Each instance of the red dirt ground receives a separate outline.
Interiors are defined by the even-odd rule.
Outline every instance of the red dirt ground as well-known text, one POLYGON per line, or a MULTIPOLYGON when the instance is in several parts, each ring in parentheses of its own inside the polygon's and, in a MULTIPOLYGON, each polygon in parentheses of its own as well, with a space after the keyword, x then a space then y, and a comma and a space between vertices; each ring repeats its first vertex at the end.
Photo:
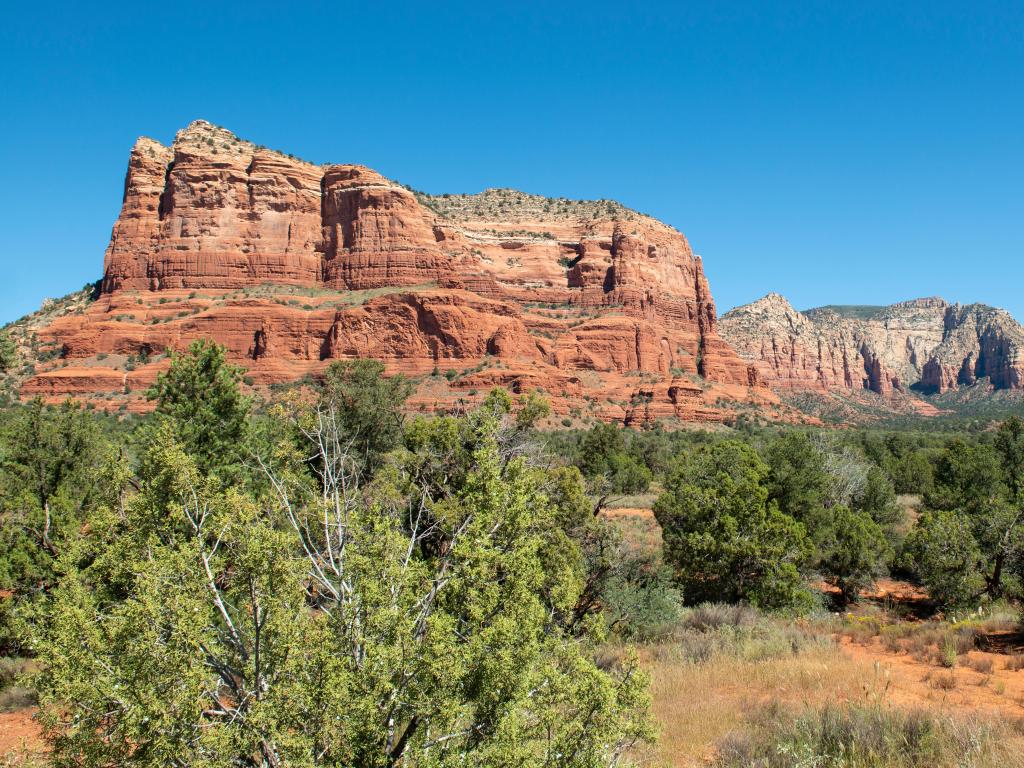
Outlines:
POLYGON ((31 751, 38 751, 42 746, 40 726, 34 719, 35 708, 31 708, 12 712, 0 713, 0 757, 12 752, 31 751))

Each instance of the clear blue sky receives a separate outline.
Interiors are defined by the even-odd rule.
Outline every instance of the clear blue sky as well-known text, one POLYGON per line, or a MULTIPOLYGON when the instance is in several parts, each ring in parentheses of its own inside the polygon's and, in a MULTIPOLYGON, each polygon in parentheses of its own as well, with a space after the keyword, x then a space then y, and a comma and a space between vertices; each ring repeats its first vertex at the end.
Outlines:
POLYGON ((720 310, 778 290, 801 308, 827 303, 884 303, 924 295, 993 303, 1024 315, 1024 4, 1018 2, 810 2, 629 4, 625 3, 378 3, 20 3, 7 6, 0 35, 3 110, 0 147, 0 323, 99 277, 110 229, 119 209, 128 150, 140 133, 168 142, 178 128, 201 116, 246 138, 320 162, 359 162, 428 192, 472 192, 496 185, 573 198, 612 197, 679 227, 703 256, 720 310))

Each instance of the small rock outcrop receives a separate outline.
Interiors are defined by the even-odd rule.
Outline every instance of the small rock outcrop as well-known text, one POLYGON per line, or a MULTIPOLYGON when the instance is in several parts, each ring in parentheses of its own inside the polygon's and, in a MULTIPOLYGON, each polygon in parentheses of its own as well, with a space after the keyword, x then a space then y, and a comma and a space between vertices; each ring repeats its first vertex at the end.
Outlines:
POLYGON ((756 363, 763 378, 773 386, 794 389, 867 389, 884 396, 911 389, 924 393, 940 393, 986 380, 993 389, 1024 389, 1024 329, 1007 312, 980 304, 952 305, 940 298, 919 299, 883 307, 826 307, 799 313, 779 294, 772 294, 726 313, 719 322, 722 335, 743 358, 756 363))

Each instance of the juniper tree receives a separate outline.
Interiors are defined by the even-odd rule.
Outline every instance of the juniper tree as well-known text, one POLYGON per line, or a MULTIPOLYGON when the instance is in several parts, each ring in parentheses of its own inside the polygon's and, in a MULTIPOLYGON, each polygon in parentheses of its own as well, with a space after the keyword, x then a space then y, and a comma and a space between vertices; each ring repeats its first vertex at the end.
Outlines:
POLYGON ((612 673, 597 668, 588 635, 568 634, 563 623, 577 600, 583 579, 580 553, 566 537, 551 551, 558 512, 544 490, 544 472, 504 447, 505 416, 484 410, 458 418, 415 419, 397 450, 363 483, 340 436, 347 429, 337 416, 316 406, 311 410, 281 408, 282 430, 296 429, 301 441, 282 440, 259 459, 273 492, 255 499, 204 475, 167 420, 151 432, 138 492, 90 520, 95 533, 68 550, 49 623, 39 630, 35 645, 44 663, 40 685, 43 717, 57 764, 87 766, 360 766, 366 768, 512 765, 587 768, 613 764, 633 740, 648 737, 646 681, 629 658, 612 673))
POLYGON ((192 343, 185 354, 172 354, 170 368, 159 375, 156 382, 146 393, 147 398, 156 402, 155 412, 158 419, 171 423, 177 443, 190 455, 201 472, 209 473, 215 470, 229 468, 242 459, 249 402, 239 389, 244 369, 227 362, 225 347, 206 339, 200 339, 192 343))
POLYGON ((662 529, 666 561, 674 568, 687 602, 744 600, 770 609, 805 604, 808 595, 802 584, 801 570, 810 558, 811 548, 804 525, 780 511, 775 501, 769 500, 765 483, 769 469, 753 449, 740 441, 726 441, 696 450, 667 481, 665 491, 655 502, 654 513, 662 529))

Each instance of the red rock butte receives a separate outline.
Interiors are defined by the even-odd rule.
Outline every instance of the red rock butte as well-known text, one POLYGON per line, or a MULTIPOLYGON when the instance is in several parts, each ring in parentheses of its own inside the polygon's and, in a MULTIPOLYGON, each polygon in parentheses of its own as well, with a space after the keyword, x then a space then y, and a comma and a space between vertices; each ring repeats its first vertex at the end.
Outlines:
POLYGON ((659 418, 723 421, 743 403, 775 408, 779 402, 761 382, 757 366, 740 358, 718 335, 715 307, 700 259, 676 229, 610 201, 573 201, 495 189, 472 195, 425 196, 358 165, 315 165, 241 140, 226 130, 199 120, 178 133, 170 148, 141 137, 130 152, 121 213, 114 225, 97 299, 37 330, 40 342, 59 346, 59 357, 24 384, 22 392, 54 398, 70 395, 112 406, 147 407, 140 394, 168 364, 166 354, 204 336, 218 341, 247 371, 247 384, 257 387, 294 381, 323 370, 333 360, 367 357, 418 379, 412 406, 429 411, 480 398, 495 384, 515 390, 543 389, 560 416, 641 422, 659 418))

